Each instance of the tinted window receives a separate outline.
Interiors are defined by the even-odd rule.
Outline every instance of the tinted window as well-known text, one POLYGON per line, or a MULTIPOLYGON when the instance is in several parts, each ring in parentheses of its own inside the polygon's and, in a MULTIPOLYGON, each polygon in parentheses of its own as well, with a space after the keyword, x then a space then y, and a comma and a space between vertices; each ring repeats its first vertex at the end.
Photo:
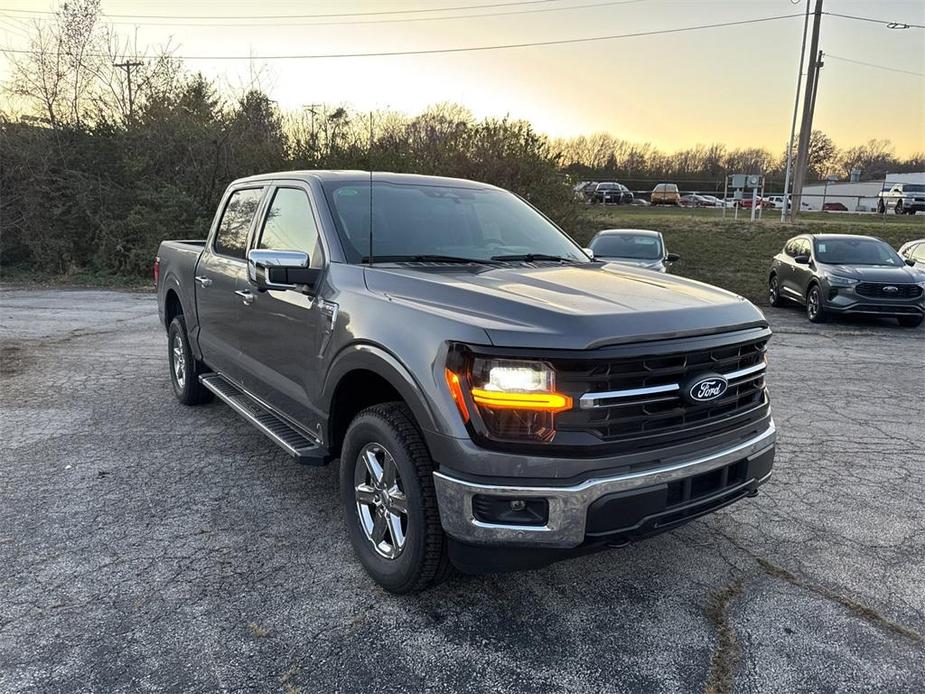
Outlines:
POLYGON ((655 236, 634 234, 609 234, 595 238, 591 243, 591 248, 596 256, 603 257, 624 258, 646 260, 655 260, 663 257, 663 249, 659 238, 655 236))
POLYGON ((925 184, 905 184, 903 187, 904 192, 911 193, 921 193, 925 192, 925 184))
POLYGON ((392 256, 443 255, 487 260, 494 256, 521 254, 538 254, 560 256, 587 263, 587 258, 575 244, 555 226, 517 197, 505 191, 434 185, 374 183, 370 205, 370 183, 325 184, 325 193, 349 262, 358 263, 368 255, 371 226, 373 257, 392 256))
POLYGON ((218 254, 244 259, 245 255, 248 233, 263 193, 263 189, 246 189, 235 191, 230 197, 223 213, 214 244, 214 249, 218 254))
POLYGON ((829 238, 825 239, 817 239, 815 243, 816 259, 820 262, 830 264, 863 265, 882 265, 899 266, 904 264, 896 252, 884 242, 875 239, 855 238, 829 238))
POLYGON ((311 266, 317 268, 322 265, 322 254, 318 231, 308 198, 303 190, 292 188, 279 188, 275 193, 267 212, 258 248, 264 249, 305 251, 309 253, 311 266))

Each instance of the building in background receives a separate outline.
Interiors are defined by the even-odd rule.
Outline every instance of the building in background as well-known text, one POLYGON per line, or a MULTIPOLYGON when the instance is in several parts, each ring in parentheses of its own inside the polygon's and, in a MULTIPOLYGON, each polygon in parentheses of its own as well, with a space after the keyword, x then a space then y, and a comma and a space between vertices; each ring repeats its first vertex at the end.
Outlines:
POLYGON ((925 172, 889 174, 883 179, 869 181, 816 183, 804 186, 802 194, 804 202, 808 204, 812 210, 822 210, 825 203, 841 203, 850 212, 875 212, 877 208, 878 197, 880 192, 891 187, 896 183, 925 183, 925 172))

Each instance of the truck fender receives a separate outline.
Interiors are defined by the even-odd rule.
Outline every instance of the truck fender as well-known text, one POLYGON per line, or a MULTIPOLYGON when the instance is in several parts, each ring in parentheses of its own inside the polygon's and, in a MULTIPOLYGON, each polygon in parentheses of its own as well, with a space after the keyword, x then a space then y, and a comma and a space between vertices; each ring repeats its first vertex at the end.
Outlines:
MULTIPOLYGON (((391 353, 381 346, 368 343, 355 343, 345 347, 335 356, 331 366, 327 372, 322 392, 322 401, 325 411, 330 415, 336 389, 345 375, 356 370, 365 370, 373 372, 388 382, 401 396, 413 413, 419 426, 426 431, 437 431, 431 407, 421 387, 408 369, 391 353)), ((332 424, 329 418, 328 427, 330 431, 332 424)))

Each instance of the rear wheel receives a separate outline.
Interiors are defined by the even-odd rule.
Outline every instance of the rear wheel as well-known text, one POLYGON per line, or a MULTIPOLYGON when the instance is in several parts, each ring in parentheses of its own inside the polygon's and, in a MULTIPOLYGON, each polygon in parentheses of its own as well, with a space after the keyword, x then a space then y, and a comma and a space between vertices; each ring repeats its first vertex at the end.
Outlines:
POLYGON ((186 405, 196 405, 208 402, 212 399, 212 393, 201 384, 198 379, 200 373, 204 371, 204 366, 193 357, 190 346, 184 318, 182 314, 175 317, 170 324, 168 331, 168 358, 170 369, 171 381, 175 395, 180 402, 186 405))
POLYGON ((342 502, 352 545, 362 565, 376 582, 390 592, 398 594, 420 591, 443 580, 450 571, 445 535, 440 522, 433 480, 433 463, 410 411, 404 403, 387 403, 368 408, 356 416, 346 433, 340 463, 340 478, 342 502))
POLYGON ((824 307, 821 289, 818 285, 812 285, 807 293, 806 308, 807 316, 810 321, 814 323, 824 323, 827 319, 827 315, 824 307))
POLYGON ((775 275, 771 275, 769 281, 769 302, 771 306, 778 307, 782 306, 784 304, 784 300, 780 294, 780 286, 778 277, 775 275))
POLYGON ((877 207, 877 212, 880 214, 884 214, 886 210, 886 208, 883 200, 881 199, 882 200, 878 200, 877 207))
POLYGON ((919 315, 915 316, 898 316, 897 319, 901 327, 908 327, 912 328, 917 327, 922 324, 923 320, 923 315, 919 315))

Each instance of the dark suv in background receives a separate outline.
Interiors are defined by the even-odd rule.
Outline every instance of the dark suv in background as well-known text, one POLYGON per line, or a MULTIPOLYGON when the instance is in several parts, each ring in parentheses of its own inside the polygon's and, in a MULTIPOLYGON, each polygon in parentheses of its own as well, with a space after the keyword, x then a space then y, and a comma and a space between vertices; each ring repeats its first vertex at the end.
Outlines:
POLYGON ((895 317, 902 326, 915 327, 921 324, 925 313, 925 273, 912 268, 886 243, 879 239, 865 236, 831 234, 800 235, 788 240, 782 251, 773 258, 769 274, 769 299, 772 306, 780 306, 789 300, 805 305, 808 319, 813 322, 823 322, 833 313, 871 314, 895 317))

